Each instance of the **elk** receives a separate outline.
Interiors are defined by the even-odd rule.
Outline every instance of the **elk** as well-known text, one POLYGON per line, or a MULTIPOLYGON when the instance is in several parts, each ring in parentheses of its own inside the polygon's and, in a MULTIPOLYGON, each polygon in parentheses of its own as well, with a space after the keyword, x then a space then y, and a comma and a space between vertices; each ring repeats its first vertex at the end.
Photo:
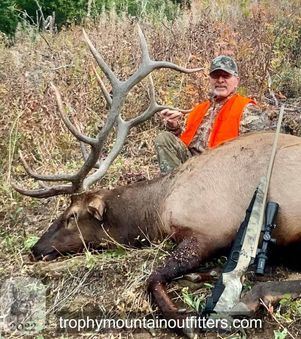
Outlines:
MULTIPOLYGON (((161 240, 168 236, 177 243, 177 247, 167 259, 164 265, 152 273, 148 280, 148 288, 162 312, 168 318, 176 318, 180 316, 177 308, 166 293, 166 284, 175 278, 195 270, 206 260, 230 246, 261 176, 265 175, 273 141, 273 133, 256 133, 244 136, 190 159, 172 173, 148 181, 140 182, 110 190, 89 190, 92 184, 100 180, 121 149, 130 128, 144 121, 164 107, 156 103, 154 90, 152 82, 150 88, 150 106, 140 115, 127 121, 121 118, 120 111, 126 96, 131 88, 157 68, 166 67, 189 73, 200 69, 189 70, 167 62, 151 60, 143 34, 138 27, 142 52, 142 63, 136 72, 125 81, 118 80, 95 48, 85 32, 84 37, 96 61, 112 85, 112 99, 98 75, 97 79, 110 109, 105 124, 96 137, 92 138, 81 134, 65 115, 62 99, 57 88, 53 86, 62 120, 73 135, 81 142, 89 145, 90 149, 82 167, 76 174, 47 176, 37 174, 30 168, 20 153, 20 158, 28 174, 39 181, 62 182, 70 181, 71 184, 52 186, 34 190, 27 190, 14 185, 15 189, 22 194, 38 198, 43 198, 63 194, 71 194, 71 204, 65 211, 49 228, 30 251, 34 260, 52 260, 65 253, 78 253, 87 247, 100 248, 107 248, 117 243, 135 247, 141 246, 139 239, 145 238, 150 241, 161 240), (117 139, 107 159, 99 161, 99 156, 109 132, 117 124, 117 139)), ((301 234, 301 162, 301 138, 289 135, 280 135, 269 195, 270 199, 278 202, 281 208, 277 221, 278 226, 274 234, 280 252, 292 246, 300 250, 301 234)), ((276 301, 285 293, 291 292, 295 298, 301 291, 301 281, 291 281, 281 285, 277 283, 263 283, 252 290, 241 300, 249 311, 255 311, 259 304, 259 298, 276 301)))

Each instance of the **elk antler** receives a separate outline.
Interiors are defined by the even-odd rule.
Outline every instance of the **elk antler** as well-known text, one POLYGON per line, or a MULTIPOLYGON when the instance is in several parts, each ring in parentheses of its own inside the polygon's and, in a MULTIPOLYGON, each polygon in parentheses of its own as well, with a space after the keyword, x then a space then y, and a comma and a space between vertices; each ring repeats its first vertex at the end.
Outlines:
POLYGON ((64 123, 69 130, 81 143, 82 148, 84 155, 84 162, 81 168, 75 174, 45 175, 40 175, 31 170, 20 152, 20 158, 27 173, 32 177, 40 181, 61 182, 69 182, 72 184, 67 184, 48 187, 43 184, 43 188, 34 190, 25 190, 13 184, 13 186, 19 193, 33 197, 43 198, 61 194, 70 194, 83 191, 87 189, 93 184, 104 176, 109 167, 120 152, 131 128, 145 121, 157 112, 165 108, 173 108, 168 106, 160 105, 156 102, 154 86, 151 77, 149 93, 150 101, 149 107, 137 117, 125 121, 121 116, 121 109, 127 95, 132 88, 149 75, 153 70, 161 68, 168 68, 186 73, 192 73, 202 70, 202 68, 188 69, 178 66, 170 62, 162 61, 155 61, 150 58, 146 40, 138 24, 138 32, 140 40, 140 45, 142 53, 141 63, 137 70, 125 81, 120 81, 108 66, 94 46, 85 31, 83 30, 84 38, 98 65, 108 79, 112 87, 112 98, 106 89, 100 77, 94 68, 97 80, 107 103, 109 110, 105 123, 94 139, 81 133, 78 128, 74 126, 66 115, 61 96, 57 88, 51 84, 55 94, 59 113, 64 123), (105 142, 111 130, 117 124, 117 132, 116 141, 106 159, 99 159, 101 153, 105 142), (89 145, 90 151, 83 147, 83 143, 89 145), (90 173, 93 168, 97 168, 94 172, 90 173))

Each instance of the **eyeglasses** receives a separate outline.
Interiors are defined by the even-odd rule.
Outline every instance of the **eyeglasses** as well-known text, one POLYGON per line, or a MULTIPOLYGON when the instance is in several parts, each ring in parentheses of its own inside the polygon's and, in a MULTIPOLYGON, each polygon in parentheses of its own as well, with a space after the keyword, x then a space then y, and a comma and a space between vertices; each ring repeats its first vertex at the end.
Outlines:
POLYGON ((227 79, 231 78, 233 75, 229 73, 223 71, 219 71, 217 72, 212 72, 210 75, 211 78, 217 80, 215 79, 219 79, 221 77, 227 79))

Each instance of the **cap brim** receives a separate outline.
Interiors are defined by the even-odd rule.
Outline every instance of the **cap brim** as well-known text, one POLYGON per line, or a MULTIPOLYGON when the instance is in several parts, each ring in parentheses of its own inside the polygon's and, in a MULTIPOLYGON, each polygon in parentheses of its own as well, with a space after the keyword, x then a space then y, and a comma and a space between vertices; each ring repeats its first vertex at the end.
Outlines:
POLYGON ((210 75, 214 72, 220 70, 221 70, 228 73, 229 74, 236 76, 238 76, 238 74, 234 71, 230 71, 223 68, 217 68, 215 69, 211 71, 210 71, 209 75, 210 75))

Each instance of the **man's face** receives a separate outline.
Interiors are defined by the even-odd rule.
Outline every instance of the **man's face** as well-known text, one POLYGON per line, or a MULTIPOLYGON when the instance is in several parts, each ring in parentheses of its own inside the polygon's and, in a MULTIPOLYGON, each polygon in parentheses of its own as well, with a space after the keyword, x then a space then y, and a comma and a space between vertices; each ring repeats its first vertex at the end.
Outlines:
POLYGON ((218 99, 223 99, 225 98, 235 91, 239 83, 239 78, 226 72, 222 70, 215 70, 217 71, 213 71, 210 75, 210 82, 212 91, 214 96, 218 99))

